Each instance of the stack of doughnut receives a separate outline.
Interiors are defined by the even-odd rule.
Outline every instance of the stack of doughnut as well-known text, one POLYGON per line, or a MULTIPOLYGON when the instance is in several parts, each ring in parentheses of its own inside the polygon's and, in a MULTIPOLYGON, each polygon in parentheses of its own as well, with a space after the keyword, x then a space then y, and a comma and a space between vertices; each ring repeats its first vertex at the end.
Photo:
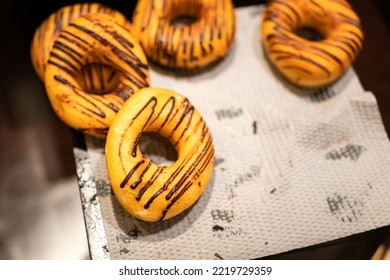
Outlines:
POLYGON ((31 47, 31 58, 35 70, 44 83, 48 97, 55 112, 60 119, 70 127, 89 135, 99 138, 105 138, 111 123, 116 114, 127 99, 138 89, 149 86, 149 66, 145 55, 137 40, 130 32, 130 22, 119 12, 106 6, 96 3, 87 3, 66 6, 53 13, 38 27, 34 34, 31 47))
POLYGON ((363 44, 363 36, 360 19, 346 0, 270 0, 263 14, 261 31, 263 44, 270 60, 279 72, 289 81, 297 86, 307 88, 317 88, 329 85, 338 79, 349 67, 354 61, 360 52, 363 44), (317 32, 321 39, 317 40, 306 39, 298 35, 299 30, 311 29, 317 32))
MULTIPOLYGON (((31 47, 31 59, 36 72, 43 82, 50 102, 55 112, 62 121, 70 127, 91 136, 105 140, 105 154, 108 173, 114 194, 120 204, 128 213, 141 220, 151 222, 166 220, 181 213, 193 205, 205 190, 211 175, 214 161, 214 147, 210 132, 202 116, 186 97, 173 91, 149 86, 149 67, 147 57, 138 41, 138 37, 133 36, 133 27, 124 15, 108 7, 95 3, 73 5, 62 8, 48 17, 37 29, 34 35, 31 47), (168 139, 177 151, 179 159, 170 166, 160 166, 142 154, 139 144, 142 133, 155 132, 168 139)), ((175 40, 181 47, 171 47, 172 42, 161 44, 170 46, 164 50, 170 49, 181 50, 176 61, 189 67, 198 67, 206 65, 216 58, 223 56, 227 46, 231 43, 233 34, 225 32, 224 26, 234 27, 234 20, 221 17, 220 10, 223 3, 231 14, 230 1, 188 1, 188 5, 196 2, 198 8, 207 9, 207 15, 216 18, 208 27, 202 19, 200 27, 207 29, 196 30, 195 26, 189 27, 196 38, 192 39, 184 27, 182 32, 186 42, 175 40), (188 43, 188 53, 181 48, 188 43), (192 58, 184 62, 189 53, 192 58)), ((177 1, 151 1, 158 7, 177 6, 177 1)), ((139 6, 145 5, 145 1, 140 1, 139 6)), ((150 23, 159 24, 154 18, 150 23)), ((160 63, 166 62, 164 57, 160 63)))

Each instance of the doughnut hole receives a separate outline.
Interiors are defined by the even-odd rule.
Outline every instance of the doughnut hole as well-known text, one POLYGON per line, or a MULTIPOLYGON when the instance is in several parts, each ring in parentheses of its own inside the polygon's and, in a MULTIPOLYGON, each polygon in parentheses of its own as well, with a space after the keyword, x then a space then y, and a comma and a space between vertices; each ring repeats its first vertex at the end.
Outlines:
POLYGON ((92 94, 103 95, 111 92, 115 90, 118 86, 120 82, 119 75, 115 69, 108 65, 101 63, 96 62, 84 65, 78 73, 76 79, 83 90, 87 92, 92 94))
POLYGON ((151 160, 157 165, 164 166, 169 166, 178 160, 178 155, 177 151, 173 146, 168 139, 156 132, 144 132, 141 136, 138 143, 140 150, 144 157, 146 157, 151 160))
POLYGON ((201 3, 195 2, 189 2, 188 5, 184 5, 177 2, 179 1, 174 1, 172 4, 170 12, 170 24, 175 27, 178 28, 188 26, 195 23, 196 22, 200 19, 202 11, 202 7, 201 3))
POLYGON ((306 16, 299 21, 297 20, 295 26, 292 26, 292 32, 296 35, 306 40, 315 42, 317 41, 321 41, 328 37, 333 28, 332 21, 328 21, 328 19, 321 17, 310 10, 303 12, 306 16))
POLYGON ((196 22, 199 18, 195 16, 187 14, 183 14, 177 16, 171 20, 171 25, 172 25, 178 28, 190 25, 196 22))
POLYGON ((315 42, 316 41, 321 41, 325 39, 325 36, 314 28, 310 27, 300 27, 296 29, 295 28, 294 32, 296 35, 306 40, 315 42))

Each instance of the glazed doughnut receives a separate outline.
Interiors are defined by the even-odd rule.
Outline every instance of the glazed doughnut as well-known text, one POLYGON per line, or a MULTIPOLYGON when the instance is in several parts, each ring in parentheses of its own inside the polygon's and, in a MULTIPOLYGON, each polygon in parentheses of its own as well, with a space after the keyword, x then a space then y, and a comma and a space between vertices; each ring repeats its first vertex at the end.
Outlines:
POLYGON ((236 20, 234 8, 231 0, 187 0, 183 1, 173 0, 138 0, 132 19, 133 29, 141 44, 148 58, 152 61, 156 63, 169 68, 184 69, 192 69, 204 67, 224 57, 230 48, 234 40, 236 20), (175 25, 175 21, 183 17, 188 19, 192 19, 192 22, 179 26, 175 25))
MULTIPOLYGON (((97 3, 81 3, 63 7, 46 18, 35 31, 32 41, 30 52, 33 66, 35 71, 41 80, 43 80, 46 67, 49 56, 52 49, 59 46, 54 44, 61 31, 73 20, 88 13, 95 13, 106 14, 112 17, 117 23, 130 30, 130 23, 122 13, 107 6, 97 3)), ((99 80, 95 78, 91 78, 86 81, 93 84, 85 87, 95 88, 100 86, 100 82, 93 82, 99 80)), ((94 67, 90 67, 84 74, 89 73, 95 74, 106 70, 104 69, 95 69, 94 67)), ((108 77, 112 75, 112 73, 105 73, 108 77)), ((87 74, 84 78, 85 79, 89 78, 87 74)), ((104 80, 108 83, 108 82, 108 78, 104 80)))
POLYGON ((136 92, 123 106, 114 120, 108 134, 105 149, 107 169, 113 191, 120 204, 128 213, 141 220, 152 222, 168 219, 177 215, 194 204, 207 186, 212 171, 214 160, 214 151, 212 138, 209 129, 200 114, 188 99, 177 93, 162 88, 145 88, 136 92), (138 143, 141 136, 144 132, 156 132, 170 141, 177 151, 179 159, 169 166, 157 165, 141 153, 138 143))
POLYGON ((76 18, 64 28, 54 43, 55 47, 50 54, 45 72, 44 81, 47 94, 54 110, 60 119, 69 126, 84 133, 100 138, 105 138, 112 120, 124 102, 138 89, 149 86, 149 69, 146 57, 141 47, 133 36, 126 29, 119 25, 109 15, 92 13, 76 18), (114 88, 103 94, 90 93, 80 86, 79 74, 82 68, 91 63, 113 69, 118 75, 118 82, 114 88))
POLYGON ((349 67, 354 61, 360 52, 363 44, 363 36, 360 19, 354 11, 348 1, 340 0, 271 0, 267 5, 262 18, 262 41, 270 60, 287 80, 300 87, 314 88, 328 85, 338 79, 349 67), (317 31, 322 38, 318 40, 307 40, 296 34, 297 30, 310 29, 317 31))

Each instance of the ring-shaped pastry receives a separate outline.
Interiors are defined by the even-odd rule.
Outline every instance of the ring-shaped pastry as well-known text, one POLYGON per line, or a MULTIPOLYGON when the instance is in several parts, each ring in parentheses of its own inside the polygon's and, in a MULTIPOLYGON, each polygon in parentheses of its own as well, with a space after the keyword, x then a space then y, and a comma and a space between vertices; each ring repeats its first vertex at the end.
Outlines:
POLYGON ((148 58, 152 61, 156 63, 169 68, 184 69, 192 69, 204 67, 223 58, 228 52, 234 40, 235 35, 236 21, 235 13, 233 4, 231 0, 186 0, 184 1, 172 0, 165 1, 161 0, 138 0, 132 19, 133 29, 141 44, 148 58), (179 20, 184 18, 190 21, 183 24, 184 20, 179 20), (182 22, 182 24, 176 24, 176 21, 182 22))
POLYGON ((363 36, 360 19, 354 11, 348 1, 340 0, 271 0, 267 5, 262 18, 262 41, 269 58, 284 77, 297 86, 311 88, 326 86, 338 79, 349 67, 354 61, 360 52, 363 44, 363 36), (309 40, 297 35, 298 31, 305 29, 313 29, 322 37, 318 40, 309 40))
MULTIPOLYGON (((129 30, 131 25, 130 23, 124 15, 118 11, 102 4, 98 3, 77 3, 79 4, 69 5, 61 8, 49 15, 39 26, 35 31, 32 41, 30 51, 32 63, 35 71, 41 80, 43 80, 47 63, 52 49, 58 47, 55 42, 61 32, 70 22, 79 17, 89 13, 96 13, 109 15, 112 18, 120 25, 129 30)), ((94 67, 89 71, 96 75, 96 72, 103 71, 102 69, 95 71, 94 67)), ((99 83, 95 83, 95 87, 99 87, 99 83)), ((110 73, 106 73, 107 77, 111 75, 110 73)), ((90 79, 91 81, 95 81, 97 79, 90 79)))
POLYGON ((176 216, 195 203, 207 186, 212 171, 214 159, 214 148, 211 134, 204 120, 187 98, 175 92, 160 88, 145 88, 136 92, 123 106, 114 120, 107 136, 105 151, 107 168, 112 188, 116 198, 125 210, 138 219, 151 222, 161 221, 176 216), (177 151, 179 157, 172 165, 166 166, 157 165, 151 160, 143 155, 139 147, 139 140, 144 132, 156 132, 170 141, 177 151))
POLYGON ((128 30, 117 24, 110 16, 102 14, 87 14, 72 21, 60 34, 55 42, 58 47, 53 49, 48 60, 44 79, 46 91, 52 106, 59 118, 69 126, 84 133, 100 138, 105 138, 112 120, 124 102, 138 89, 149 86, 149 69, 146 56, 135 38, 130 34, 128 30), (118 72, 119 80, 117 86, 111 91, 104 94, 95 94, 87 91, 81 87, 78 74, 84 66, 92 63, 108 66, 118 72))

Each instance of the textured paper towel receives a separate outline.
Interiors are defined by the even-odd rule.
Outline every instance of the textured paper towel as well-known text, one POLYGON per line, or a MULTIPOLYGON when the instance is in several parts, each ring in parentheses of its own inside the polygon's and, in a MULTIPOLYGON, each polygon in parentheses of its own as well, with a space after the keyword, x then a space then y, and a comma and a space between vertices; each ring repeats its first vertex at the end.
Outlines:
POLYGON ((220 256, 226 259, 248 259, 266 256, 333 240, 390 224, 390 192, 388 187, 390 180, 390 148, 373 95, 364 91, 352 68, 337 83, 326 89, 311 91, 294 88, 284 81, 265 58, 260 41, 260 15, 264 6, 251 6, 237 9, 237 35, 235 43, 228 56, 222 62, 202 73, 194 75, 177 75, 153 68, 151 74, 151 85, 174 90, 188 97, 201 113, 209 126, 214 140, 216 160, 212 178, 204 194, 192 208, 171 220, 159 223, 146 223, 137 220, 125 213, 112 194, 106 170, 103 143, 86 137, 88 155, 92 167, 107 244, 104 248, 110 259, 213 259, 220 256))

